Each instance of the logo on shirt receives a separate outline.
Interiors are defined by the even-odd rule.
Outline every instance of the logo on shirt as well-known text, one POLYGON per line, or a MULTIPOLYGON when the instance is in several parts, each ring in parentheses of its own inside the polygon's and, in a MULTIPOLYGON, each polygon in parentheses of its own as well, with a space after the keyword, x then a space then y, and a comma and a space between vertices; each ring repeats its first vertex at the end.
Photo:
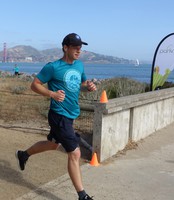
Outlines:
POLYGON ((67 89, 72 92, 76 92, 79 91, 81 82, 81 73, 80 75, 79 71, 73 70, 69 70, 64 76, 64 80, 66 84, 67 89))

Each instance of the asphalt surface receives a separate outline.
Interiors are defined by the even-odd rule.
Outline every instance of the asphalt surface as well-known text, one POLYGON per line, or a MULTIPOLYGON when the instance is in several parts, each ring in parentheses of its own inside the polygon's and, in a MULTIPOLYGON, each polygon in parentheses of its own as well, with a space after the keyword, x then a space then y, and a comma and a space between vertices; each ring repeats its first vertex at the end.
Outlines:
MULTIPOLYGON (((165 200, 174 200, 174 135, 174 123, 156 132, 143 140, 139 141, 136 148, 125 152, 123 152, 96 167, 86 164, 81 167, 82 171, 83 181, 85 189, 89 195, 93 196, 94 200, 165 200)), ((28 193, 16 199, 19 200, 45 200, 49 199, 56 200, 77 200, 78 198, 68 174, 66 174, 58 178, 47 183, 36 190, 28 193)))

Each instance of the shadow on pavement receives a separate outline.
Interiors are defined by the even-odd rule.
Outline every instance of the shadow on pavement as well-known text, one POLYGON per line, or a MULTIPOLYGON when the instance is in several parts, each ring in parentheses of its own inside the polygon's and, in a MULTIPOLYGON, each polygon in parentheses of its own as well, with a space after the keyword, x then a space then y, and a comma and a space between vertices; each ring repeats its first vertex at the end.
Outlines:
POLYGON ((24 187, 26 187, 30 189, 30 190, 34 190, 38 195, 46 197, 49 199, 56 200, 63 200, 57 197, 53 194, 38 187, 32 184, 23 178, 22 173, 15 170, 11 168, 10 163, 8 161, 4 160, 0 160, 0 179, 9 182, 20 185, 24 187))

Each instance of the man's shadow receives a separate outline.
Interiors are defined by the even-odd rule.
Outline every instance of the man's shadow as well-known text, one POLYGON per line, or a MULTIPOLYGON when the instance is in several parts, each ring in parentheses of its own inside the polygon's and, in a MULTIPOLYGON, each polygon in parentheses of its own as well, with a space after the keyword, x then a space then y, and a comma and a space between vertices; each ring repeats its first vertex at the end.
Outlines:
POLYGON ((34 190, 34 192, 41 196, 45 197, 52 200, 63 200, 57 197, 53 194, 32 184, 23 178, 23 174, 11 168, 11 166, 9 162, 5 160, 0 160, 0 179, 12 183, 17 184, 30 189, 30 190, 34 190))

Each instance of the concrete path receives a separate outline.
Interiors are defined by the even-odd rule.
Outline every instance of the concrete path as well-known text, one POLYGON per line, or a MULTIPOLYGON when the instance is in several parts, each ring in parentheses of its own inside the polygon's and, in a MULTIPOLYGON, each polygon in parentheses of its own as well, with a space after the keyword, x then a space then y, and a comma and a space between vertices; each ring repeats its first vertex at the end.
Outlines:
MULTIPOLYGON (((82 172, 85 189, 90 195, 94 196, 94 200, 165 200, 174 200, 174 123, 159 131, 139 142, 137 148, 129 151, 109 160, 109 161, 101 164, 97 167, 90 166, 89 164, 82 166, 82 172)), ((49 200, 47 199, 56 200, 78 200, 77 195, 67 174, 46 184, 36 190, 29 193, 17 199, 18 200, 49 200)))

